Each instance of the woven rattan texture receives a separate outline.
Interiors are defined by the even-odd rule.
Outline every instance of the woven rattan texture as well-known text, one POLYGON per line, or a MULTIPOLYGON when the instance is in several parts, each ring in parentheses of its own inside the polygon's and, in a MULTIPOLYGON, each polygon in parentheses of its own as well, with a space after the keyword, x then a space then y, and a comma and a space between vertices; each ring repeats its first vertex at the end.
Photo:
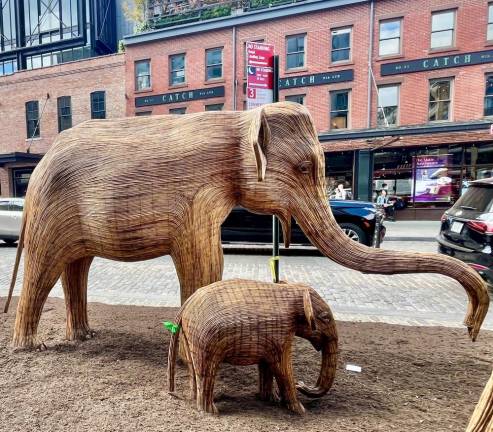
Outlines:
POLYGON ((485 284, 478 274, 458 260, 435 254, 409 253, 372 249, 349 240, 334 220, 326 197, 324 155, 311 117, 305 106, 282 102, 243 112, 207 112, 178 116, 157 116, 87 121, 61 133, 34 171, 27 192, 22 229, 11 288, 12 292, 21 254, 24 249, 24 280, 17 312, 13 340, 14 346, 35 347, 38 323, 45 300, 57 279, 62 278, 67 308, 67 339, 84 338, 91 334, 87 318, 86 301, 87 277, 93 256, 126 261, 144 260, 168 254, 173 258, 180 282, 182 303, 198 288, 221 279, 224 266, 219 228, 234 206, 240 205, 254 212, 278 215, 288 243, 292 216, 314 245, 326 256, 345 266, 365 272, 386 274, 420 272, 442 273, 460 281, 469 296, 469 305, 465 321, 474 340, 486 314, 489 302, 485 284))
POLYGON ((277 399, 273 386, 273 377, 276 381, 281 401, 292 411, 303 415, 304 409, 297 397, 297 389, 311 397, 322 397, 330 388, 334 379, 337 362, 337 330, 330 308, 312 288, 301 284, 272 284, 239 279, 215 283, 200 289, 187 300, 178 313, 177 320, 180 331, 172 335, 168 360, 168 390, 174 392, 174 374, 178 337, 184 346, 190 377, 191 395, 197 402, 197 409, 212 413, 218 413, 213 401, 214 382, 219 365, 224 362, 236 365, 259 364, 259 396, 265 400, 277 399), (291 357, 294 335, 306 338, 322 352, 321 371, 315 387, 309 387, 302 383, 295 384, 291 357))

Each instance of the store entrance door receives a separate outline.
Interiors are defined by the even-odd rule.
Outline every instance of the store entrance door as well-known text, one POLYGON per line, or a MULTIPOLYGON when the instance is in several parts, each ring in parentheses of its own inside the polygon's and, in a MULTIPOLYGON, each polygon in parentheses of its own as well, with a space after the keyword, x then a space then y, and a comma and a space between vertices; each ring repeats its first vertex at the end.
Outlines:
POLYGON ((32 168, 13 169, 13 187, 14 197, 25 197, 30 177, 35 167, 30 167, 32 168))

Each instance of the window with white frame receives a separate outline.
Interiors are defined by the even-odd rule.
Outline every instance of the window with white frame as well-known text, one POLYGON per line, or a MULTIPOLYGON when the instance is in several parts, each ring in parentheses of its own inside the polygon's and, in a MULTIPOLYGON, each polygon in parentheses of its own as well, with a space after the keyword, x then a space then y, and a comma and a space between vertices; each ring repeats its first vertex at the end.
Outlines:
POLYGON ((331 31, 331 62, 333 63, 345 61, 349 61, 351 58, 351 47, 352 27, 343 28, 335 29, 331 31))
POLYGON ((484 103, 484 116, 493 116, 493 74, 488 74, 487 76, 486 74, 485 96, 484 103))
POLYGON ((440 48, 445 48, 454 46, 455 32, 456 10, 444 11, 436 12, 432 14, 431 45, 431 49, 440 48))
POLYGON ((135 62, 135 88, 137 91, 141 90, 150 89, 151 85, 151 77, 150 60, 143 60, 135 62))
POLYGON ((185 69, 185 54, 177 54, 169 56, 169 65, 170 71, 169 82, 170 86, 183 84, 186 82, 185 69))
POLYGON ((377 123, 379 127, 397 126, 398 122, 399 94, 399 85, 387 85, 378 87, 378 100, 377 123))
POLYGON ((488 16, 487 35, 487 40, 489 41, 493 41, 493 3, 490 3, 488 6, 488 16))
POLYGON ((391 20, 380 21, 379 36, 379 56, 397 55, 401 53, 401 35, 402 19, 393 19, 391 20))
POLYGON ((300 94, 298 95, 289 95, 285 97, 285 100, 288 101, 297 103, 303 105, 305 104, 305 99, 306 95, 304 94, 300 94))
POLYGON ((430 83, 429 108, 429 121, 447 121, 451 119, 452 89, 452 79, 438 79, 436 80, 431 80, 430 83))
POLYGON ((286 36, 286 69, 293 69, 303 67, 305 66, 305 54, 306 34, 302 34, 298 35, 286 36))
POLYGON ((330 129, 347 129, 349 126, 349 90, 341 90, 339 91, 334 91, 330 92, 330 101, 331 105, 330 110, 330 129))

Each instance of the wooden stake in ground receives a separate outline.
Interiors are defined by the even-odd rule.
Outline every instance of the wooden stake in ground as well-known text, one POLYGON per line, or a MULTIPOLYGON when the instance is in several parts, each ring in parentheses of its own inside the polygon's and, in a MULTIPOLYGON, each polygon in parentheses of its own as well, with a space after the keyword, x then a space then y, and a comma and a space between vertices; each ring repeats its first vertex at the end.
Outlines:
POLYGON ((493 432, 493 372, 484 390, 472 416, 466 432, 493 432))
MULTIPOLYGON (((465 322, 472 340, 476 338, 488 309, 489 299, 485 283, 478 274, 467 265, 453 258, 431 253, 410 253, 370 248, 349 239, 339 227, 332 214, 326 193, 325 158, 313 121, 305 106, 282 101, 245 112, 204 112, 180 116, 170 115, 88 121, 60 133, 31 176, 26 197, 21 233, 14 272, 15 276, 24 249, 24 280, 16 317, 13 346, 32 347, 37 345, 36 334, 44 303, 56 281, 61 277, 67 304, 67 339, 84 338, 92 334, 87 321, 87 276, 93 257, 125 261, 138 261, 171 254, 180 282, 182 303, 200 287, 222 280, 223 256, 221 244, 221 224, 235 206, 241 206, 253 212, 278 216, 281 223, 285 241, 289 241, 290 225, 293 217, 311 241, 323 254, 341 265, 367 273, 393 274, 400 273, 440 273, 456 279, 466 290, 469 300, 465 322)), ((15 283, 13 277, 9 294, 9 300, 15 283)))

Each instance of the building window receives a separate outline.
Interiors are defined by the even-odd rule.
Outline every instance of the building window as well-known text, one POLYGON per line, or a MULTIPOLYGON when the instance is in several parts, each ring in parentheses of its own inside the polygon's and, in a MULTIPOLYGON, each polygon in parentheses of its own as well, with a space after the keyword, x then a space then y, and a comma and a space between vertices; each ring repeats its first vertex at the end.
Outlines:
POLYGON ((0 61, 0 76, 13 74, 13 73, 17 71, 17 61, 15 60, 8 60, 4 61, 0 61))
POLYGON ((222 71, 223 65, 222 58, 223 48, 216 48, 212 49, 206 50, 206 81, 222 78, 223 74, 222 71))
POLYGON ((382 56, 395 55, 400 54, 401 50, 401 19, 395 20, 388 20, 380 22, 379 36, 379 55, 382 56))
POLYGON ((295 35, 286 37, 286 45, 287 49, 286 53, 286 69, 291 69, 300 68, 305 66, 305 47, 306 33, 301 35, 295 35))
POLYGON ((30 101, 26 103, 26 120, 27 138, 35 138, 40 136, 39 113, 39 101, 30 101))
POLYGON ((488 17, 487 36, 487 40, 489 41, 493 41, 493 4, 490 3, 488 6, 488 17))
POLYGON ((334 91, 330 93, 330 100, 331 104, 330 115, 330 125, 331 129, 347 129, 349 122, 349 90, 344 90, 342 91, 334 91))
POLYGON ((97 92, 92 92, 90 96, 91 100, 91 119, 106 119, 105 104, 105 91, 95 91, 97 92))
POLYGON ((179 54, 170 56, 169 65, 170 69, 170 73, 169 82, 170 86, 183 84, 186 82, 185 75, 185 54, 179 54))
POLYGON ((331 62, 336 63, 334 62, 349 61, 351 58, 351 41, 352 27, 347 27, 349 28, 344 28, 332 30, 331 34, 332 40, 331 62))
POLYGON ((429 121, 446 121, 450 120, 451 96, 452 79, 441 79, 439 80, 434 80, 430 81, 429 117, 429 121))
POLYGON ((455 17, 456 13, 454 9, 451 11, 445 11, 437 12, 432 14, 431 48, 445 48, 454 46, 455 17))
POLYGON ((1 2, 0 13, 0 52, 6 52, 10 51, 14 49, 18 46, 16 39, 16 29, 15 8, 16 0, 7 0, 1 2))
POLYGON ((485 96, 484 105, 484 115, 487 116, 493 116, 493 75, 487 75, 486 78, 485 96))
POLYGON ((305 99, 306 95, 302 94, 303 95, 290 95, 285 97, 285 100, 288 101, 298 103, 302 105, 306 104, 305 103, 305 99))
POLYGON ((169 109, 169 114, 174 114, 181 115, 186 113, 186 107, 181 107, 177 108, 173 108, 169 109))
POLYGON ((58 117, 58 128, 59 132, 61 132, 72 127, 71 96, 62 96, 57 99, 58 117))
POLYGON ((138 92, 140 90, 151 89, 151 77, 150 60, 144 60, 135 62, 135 88, 138 92))
POLYGON ((394 126, 398 124, 398 116, 399 94, 399 86, 395 85, 391 85, 387 86, 382 86, 378 88, 378 106, 377 123, 379 127, 394 126))
POLYGON ((69 39, 77 37, 81 34, 78 11, 78 5, 79 1, 75 0, 52 1, 52 2, 33 0, 24 0, 24 14, 25 40, 26 46, 33 46, 55 42, 64 39, 69 39))
POLYGON ((150 116, 152 113, 152 111, 139 111, 135 113, 135 116, 150 116))
POLYGON ((215 104, 205 105, 205 111, 222 111, 224 107, 224 104, 222 103, 218 104, 215 104))

